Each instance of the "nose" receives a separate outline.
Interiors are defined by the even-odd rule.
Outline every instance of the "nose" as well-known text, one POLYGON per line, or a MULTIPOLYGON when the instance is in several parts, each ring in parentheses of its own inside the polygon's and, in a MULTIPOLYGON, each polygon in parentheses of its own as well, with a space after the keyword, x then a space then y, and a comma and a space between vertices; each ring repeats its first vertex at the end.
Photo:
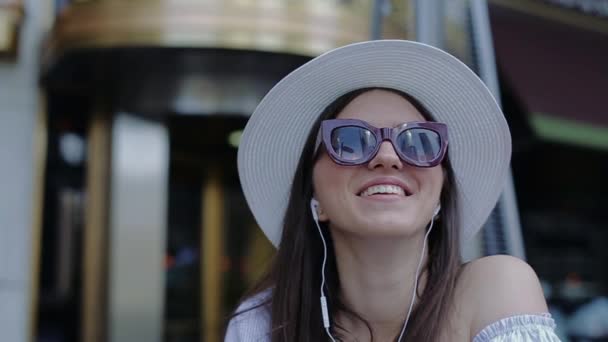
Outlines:
POLYGON ((403 168, 403 163, 397 154, 392 144, 388 141, 381 142, 381 144, 379 149, 377 153, 368 164, 369 169, 374 169, 380 167, 390 168, 400 170, 403 168))

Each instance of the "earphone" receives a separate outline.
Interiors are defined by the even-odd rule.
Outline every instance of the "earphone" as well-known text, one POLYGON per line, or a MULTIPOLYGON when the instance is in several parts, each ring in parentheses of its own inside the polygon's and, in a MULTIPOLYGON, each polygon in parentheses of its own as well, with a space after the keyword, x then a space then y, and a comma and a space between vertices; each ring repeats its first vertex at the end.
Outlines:
MULTIPOLYGON (((322 266, 322 278, 320 291, 321 295, 320 299, 323 322, 326 333, 332 342, 336 342, 329 329, 331 325, 330 324, 327 300, 324 292, 325 280, 325 267, 327 259, 327 245, 318 220, 318 214, 319 202, 314 198, 312 198, 310 204, 312 215, 319 232, 323 245, 323 250, 324 252, 322 266)), ((422 251, 419 260, 415 275, 415 281, 412 293, 412 296, 409 309, 400 334, 397 341, 400 342, 404 334, 412 311, 416 296, 416 292, 418 285, 419 274, 422 263, 428 236, 433 227, 434 221, 440 211, 441 207, 439 204, 434 211, 429 227, 424 238, 422 251)))
POLYGON ((311 207, 313 218, 313 219, 318 220, 318 215, 317 210, 319 206, 319 202, 314 198, 312 198, 311 201, 311 207))
POLYGON ((441 205, 437 205, 437 206, 434 211, 433 216, 433 218, 436 218, 438 215, 441 209, 441 205))
POLYGON ((323 248, 324 254, 323 253, 322 272, 322 278, 320 292, 321 294, 320 301, 323 321, 324 327, 328 336, 332 342, 336 342, 335 341, 329 330, 330 326, 329 314, 327 302, 326 297, 324 292, 325 280, 325 269, 327 258, 327 245, 318 221, 318 214, 317 210, 319 206, 319 203, 316 199, 312 198, 310 203, 312 215, 319 232, 323 244, 323 248))

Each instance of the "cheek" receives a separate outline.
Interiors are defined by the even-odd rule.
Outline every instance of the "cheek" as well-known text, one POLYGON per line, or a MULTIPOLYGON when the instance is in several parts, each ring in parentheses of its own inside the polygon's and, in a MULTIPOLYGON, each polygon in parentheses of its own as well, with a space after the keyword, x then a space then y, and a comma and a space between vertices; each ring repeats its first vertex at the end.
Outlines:
MULTIPOLYGON (((347 189, 346 180, 348 177, 348 170, 332 162, 327 156, 322 156, 317 162, 313 168, 313 186, 314 194, 325 214, 332 211, 333 208, 340 203, 343 203, 345 193, 347 189)), ((323 221, 327 221, 328 217, 320 217, 320 219, 324 218, 323 221)))
POLYGON ((326 193, 330 190, 331 187, 336 186, 340 179, 335 169, 335 164, 330 161, 328 157, 324 155, 316 162, 313 168, 313 187, 315 194, 318 198, 317 199, 326 197, 326 193))
POLYGON ((416 172, 416 177, 418 181, 420 186, 425 197, 434 202, 438 202, 442 189, 444 176, 443 175, 443 169, 439 167, 428 169, 420 169, 420 172, 416 172))
POLYGON ((428 176, 428 180, 430 187, 429 187, 432 194, 433 199, 438 202, 439 201, 444 179, 444 172, 441 167, 437 167, 432 169, 428 176))

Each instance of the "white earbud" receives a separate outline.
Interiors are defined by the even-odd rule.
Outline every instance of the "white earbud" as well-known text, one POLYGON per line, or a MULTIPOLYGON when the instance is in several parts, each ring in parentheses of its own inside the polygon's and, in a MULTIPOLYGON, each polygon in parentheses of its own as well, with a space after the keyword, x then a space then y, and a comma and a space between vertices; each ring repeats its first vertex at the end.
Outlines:
POLYGON ((312 215, 314 220, 317 221, 318 221, 318 212, 319 202, 314 198, 312 198, 310 203, 312 215))
POLYGON ((435 209, 433 214, 433 218, 436 218, 439 213, 441 209, 441 207, 439 204, 435 209))

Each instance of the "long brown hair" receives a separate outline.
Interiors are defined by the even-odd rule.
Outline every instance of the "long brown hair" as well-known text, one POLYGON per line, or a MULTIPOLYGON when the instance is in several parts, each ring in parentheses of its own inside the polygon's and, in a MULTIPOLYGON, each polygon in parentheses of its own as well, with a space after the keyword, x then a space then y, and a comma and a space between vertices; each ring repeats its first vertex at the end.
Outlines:
MULTIPOLYGON (((249 298, 268 289, 272 294, 260 304, 244 311, 261 308, 270 312, 271 321, 270 332, 272 342, 293 342, 328 341, 323 325, 319 300, 320 296, 321 266, 323 254, 322 243, 311 214, 309 204, 313 194, 312 171, 316 159, 313 155, 318 131, 322 120, 336 117, 351 101, 361 94, 374 89, 383 89, 401 95, 414 105, 428 120, 432 120, 430 113, 417 101, 410 96, 397 90, 380 88, 365 88, 352 91, 338 98, 323 111, 308 135, 292 184, 288 206, 284 217, 281 241, 269 270, 244 298, 249 298)), ((444 182, 440 198, 442 210, 434 229, 429 235, 429 258, 422 271, 427 277, 427 284, 422 294, 417 288, 417 303, 411 315, 403 341, 432 342, 439 340, 443 324, 448 322, 456 283, 460 270, 459 229, 455 196, 456 186, 450 161, 447 157, 443 162, 444 182)), ((330 310, 330 317, 335 317, 339 311, 362 320, 371 332, 370 324, 343 304, 340 300, 340 285, 331 236, 326 225, 322 225, 322 230, 328 245, 328 262, 326 268, 326 294, 330 310)), ((332 335, 341 341, 350 333, 332 321, 332 335)), ((233 317, 244 312, 235 312, 233 317)))

